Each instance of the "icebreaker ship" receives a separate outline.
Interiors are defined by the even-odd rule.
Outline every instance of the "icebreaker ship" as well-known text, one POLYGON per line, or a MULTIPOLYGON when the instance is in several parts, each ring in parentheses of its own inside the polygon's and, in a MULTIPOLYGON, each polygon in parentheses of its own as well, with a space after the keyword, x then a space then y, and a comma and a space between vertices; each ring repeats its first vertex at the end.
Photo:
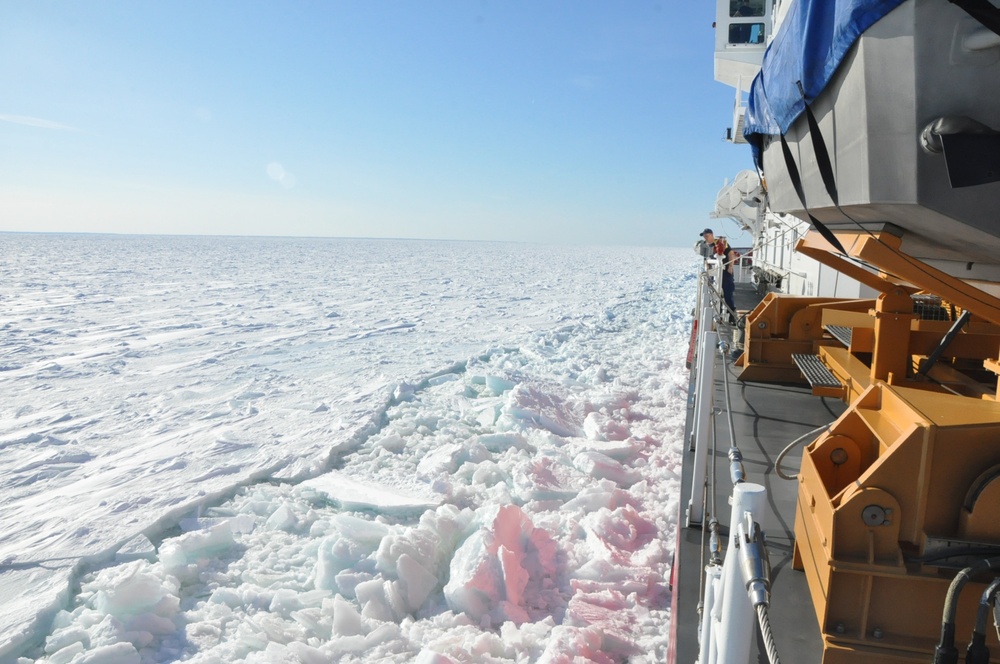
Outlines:
POLYGON ((716 201, 715 216, 732 219, 754 235, 755 297, 737 301, 738 324, 732 326, 711 277, 702 278, 692 339, 691 393, 674 593, 674 662, 819 662, 823 664, 1000 663, 1000 144, 1000 5, 991 0, 717 0, 715 78, 737 89, 729 140, 750 145, 747 156, 755 169, 727 184, 716 201))

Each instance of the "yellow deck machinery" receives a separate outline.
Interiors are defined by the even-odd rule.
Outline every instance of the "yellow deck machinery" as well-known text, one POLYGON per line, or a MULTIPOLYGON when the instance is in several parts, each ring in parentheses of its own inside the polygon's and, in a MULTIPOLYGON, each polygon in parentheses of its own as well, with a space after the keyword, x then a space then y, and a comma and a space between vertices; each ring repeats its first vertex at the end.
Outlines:
POLYGON ((969 571, 960 576, 965 589, 950 592, 958 600, 953 610, 944 608, 957 573, 972 565, 1000 567, 1000 405, 997 384, 1000 362, 1000 300, 968 282, 947 275, 900 252, 898 238, 889 232, 839 236, 850 255, 880 269, 880 273, 867 272, 833 253, 819 235, 809 234, 797 249, 848 272, 882 293, 875 300, 837 300, 769 295, 747 316, 741 380, 782 381, 808 379, 815 394, 843 398, 849 409, 804 450, 798 481, 794 566, 805 572, 824 642, 823 664, 955 661, 944 649, 953 647, 964 654, 975 629, 982 646, 970 661, 1000 662, 1000 644, 993 629, 985 630, 981 598, 995 575, 969 571), (955 634, 956 645, 942 644, 942 635, 955 634))

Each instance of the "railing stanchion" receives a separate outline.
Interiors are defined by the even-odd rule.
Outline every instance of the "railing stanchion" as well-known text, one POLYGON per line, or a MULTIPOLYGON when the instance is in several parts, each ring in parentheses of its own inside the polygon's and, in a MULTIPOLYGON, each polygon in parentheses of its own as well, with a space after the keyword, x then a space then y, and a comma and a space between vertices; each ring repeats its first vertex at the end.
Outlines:
MULTIPOLYGON (((691 499, 687 511, 686 526, 701 525, 704 519, 704 495, 707 472, 707 459, 709 451, 709 436, 712 424, 711 415, 714 408, 713 394, 714 390, 714 374, 717 340, 717 333, 713 330, 705 329, 698 351, 697 366, 697 396, 695 416, 694 457, 691 499)), ((707 318, 703 318, 700 322, 705 324, 706 329, 712 319, 710 311, 707 318)))
POLYGON ((706 580, 703 614, 701 618, 702 622, 700 631, 699 656, 697 660, 699 664, 717 664, 717 637, 718 629, 716 623, 720 619, 718 599, 721 595, 721 585, 722 567, 718 565, 711 565, 705 568, 706 580))
POLYGON ((750 512, 756 521, 761 520, 766 503, 766 489, 761 485, 743 482, 734 486, 732 497, 733 502, 730 522, 729 541, 723 565, 722 625, 719 630, 719 653, 718 664, 746 664, 749 658, 751 644, 754 640, 755 612, 747 593, 734 540, 738 536, 739 526, 746 512, 750 512))

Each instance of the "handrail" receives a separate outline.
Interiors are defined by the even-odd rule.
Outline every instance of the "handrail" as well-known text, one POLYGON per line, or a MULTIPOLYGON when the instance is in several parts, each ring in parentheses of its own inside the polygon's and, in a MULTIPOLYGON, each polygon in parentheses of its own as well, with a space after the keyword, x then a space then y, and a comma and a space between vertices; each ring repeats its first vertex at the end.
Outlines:
MULTIPOLYGON (((713 310, 717 309, 719 313, 719 317, 715 318, 715 322, 725 327, 732 327, 726 322, 727 316, 722 315, 723 313, 728 314, 728 320, 738 320, 739 316, 738 312, 734 309, 729 307, 722 296, 721 290, 721 266, 725 263, 714 259, 708 259, 705 263, 714 262, 717 264, 702 272, 701 276, 703 284, 712 295, 713 310), (709 272, 717 272, 719 277, 714 283, 710 279, 714 279, 716 275, 709 272)), ((699 320, 699 325, 703 322, 699 320)))
MULTIPOLYGON (((698 607, 702 623, 699 663, 704 664, 746 660, 749 656, 755 623, 760 630, 771 664, 780 664, 767 614, 767 604, 761 602, 770 583, 764 570, 769 569, 766 544, 757 518, 766 506, 766 491, 763 486, 748 482, 742 454, 737 443, 730 390, 729 369, 724 372, 725 411, 730 441, 728 454, 730 479, 733 485, 730 531, 731 542, 723 557, 719 521, 715 503, 716 461, 718 457, 717 427, 712 426, 711 446, 704 426, 699 428, 695 440, 695 454, 691 501, 688 513, 688 525, 702 526, 703 570, 698 607), (711 473, 706 473, 706 457, 711 456, 711 473)), ((720 353, 725 367, 728 343, 715 343, 714 327, 723 323, 722 307, 715 307, 723 300, 704 272, 701 287, 708 295, 699 312, 711 320, 701 320, 699 327, 701 334, 696 365, 698 381, 696 411, 711 424, 717 413, 712 405, 715 363, 720 353)))

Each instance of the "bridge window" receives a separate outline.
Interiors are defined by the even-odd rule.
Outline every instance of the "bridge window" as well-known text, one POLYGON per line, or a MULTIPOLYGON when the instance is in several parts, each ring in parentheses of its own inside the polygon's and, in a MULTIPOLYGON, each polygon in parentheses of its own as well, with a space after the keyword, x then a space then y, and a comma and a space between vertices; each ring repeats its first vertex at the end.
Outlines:
POLYGON ((730 17, 760 17, 764 16, 764 0, 731 0, 730 7, 730 17))
POLYGON ((729 35, 728 42, 731 44, 763 44, 765 34, 763 23, 734 23, 729 25, 729 35))

